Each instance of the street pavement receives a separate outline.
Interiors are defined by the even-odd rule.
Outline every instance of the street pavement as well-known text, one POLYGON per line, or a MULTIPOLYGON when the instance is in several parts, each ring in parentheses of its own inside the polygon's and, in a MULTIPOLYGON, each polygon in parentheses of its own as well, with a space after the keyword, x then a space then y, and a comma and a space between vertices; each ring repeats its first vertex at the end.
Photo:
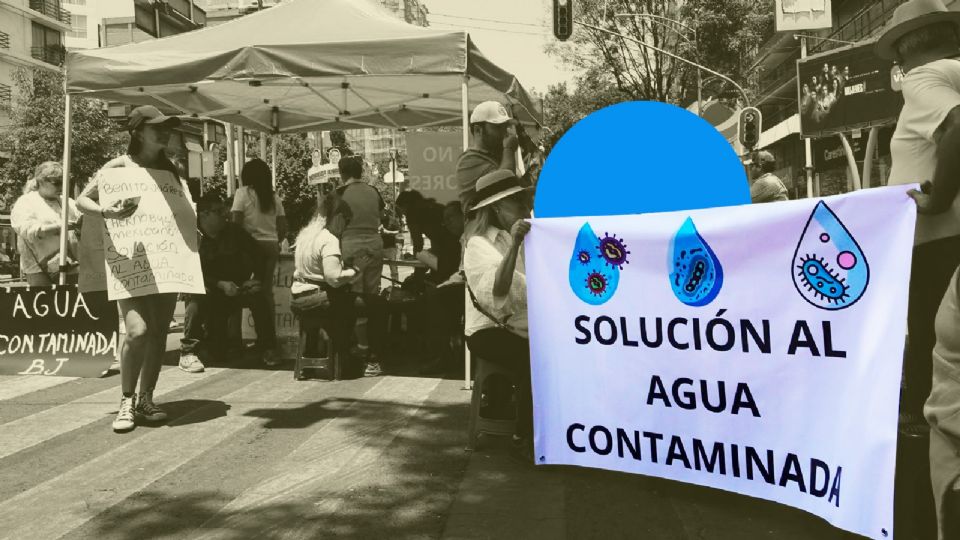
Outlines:
POLYGON ((850 539, 814 516, 779 505, 728 493, 651 478, 576 468, 523 466, 509 457, 506 441, 492 438, 474 453, 465 450, 469 392, 462 389, 463 380, 417 377, 415 362, 405 358, 386 365, 389 376, 343 381, 294 381, 289 365, 270 371, 249 358, 231 366, 215 366, 198 375, 176 369, 176 335, 171 335, 168 358, 156 393, 171 417, 166 423, 115 435, 110 426, 119 402, 119 377, 115 374, 98 380, 54 377, 0 377, 0 539, 77 539, 304 539, 308 538, 411 539, 583 539, 850 539))

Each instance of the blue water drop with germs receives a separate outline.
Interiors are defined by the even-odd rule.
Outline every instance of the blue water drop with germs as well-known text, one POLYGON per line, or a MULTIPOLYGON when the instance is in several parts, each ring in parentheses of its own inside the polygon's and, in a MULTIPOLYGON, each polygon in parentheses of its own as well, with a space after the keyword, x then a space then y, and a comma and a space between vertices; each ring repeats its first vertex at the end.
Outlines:
POLYGON ((824 202, 819 201, 812 213, 802 233, 792 260, 792 274, 795 288, 806 301, 819 308, 829 310, 839 310, 850 306, 862 297, 869 282, 869 265, 858 243, 837 216, 824 202))
POLYGON ((715 299, 721 290, 723 281, 723 271, 721 263, 706 241, 699 233, 691 218, 688 217, 675 235, 670 255, 670 265, 669 274, 671 287, 676 297, 684 304, 697 307, 707 305, 715 299))
POLYGON ((581 300, 590 305, 600 305, 610 300, 616 291, 619 284, 620 274, 620 267, 609 265, 598 249, 601 241, 592 229, 588 222, 581 227, 576 239, 569 266, 569 283, 574 294, 581 300))

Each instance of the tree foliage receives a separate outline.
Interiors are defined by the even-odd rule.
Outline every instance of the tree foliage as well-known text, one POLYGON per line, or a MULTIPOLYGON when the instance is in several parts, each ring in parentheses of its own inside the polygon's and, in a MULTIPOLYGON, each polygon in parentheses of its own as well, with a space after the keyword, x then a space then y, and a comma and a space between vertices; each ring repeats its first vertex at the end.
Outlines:
POLYGON ((313 149, 306 134, 302 133, 275 136, 277 140, 277 188, 281 195, 289 227, 289 234, 291 241, 295 238, 300 229, 310 221, 316 206, 316 187, 308 184, 307 174, 312 164, 312 153, 313 149))
MULTIPOLYGON (((14 71, 15 99, 9 109, 12 127, 0 133, 0 147, 11 152, 11 158, 0 167, 0 208, 9 208, 22 191, 22 187, 33 174, 35 167, 45 161, 62 161, 64 130, 64 82, 62 73, 48 70, 29 70, 22 68, 14 71)), ((71 180, 82 187, 103 164, 125 151, 127 138, 106 113, 104 102, 75 96, 72 100, 71 131, 71 180)))
MULTIPOLYGON (((551 133, 544 139, 548 149, 578 120, 599 109, 615 103, 631 100, 653 100, 687 106, 697 99, 697 68, 632 41, 638 41, 700 64, 729 77, 745 88, 749 99, 753 99, 753 76, 748 61, 765 37, 772 32, 773 14, 766 0, 578 0, 575 5, 577 19, 608 31, 595 30, 579 24, 570 42, 549 44, 547 51, 582 73, 573 89, 564 84, 552 85, 544 96, 545 122, 551 133), (648 16, 620 16, 616 14, 643 14, 648 16)), ((716 96, 734 105, 741 95, 728 83, 703 71, 702 76, 703 100, 716 96)))
MULTIPOLYGON (((767 1, 760 0, 579 0, 575 5, 577 19, 604 30, 592 29, 580 24, 568 43, 548 45, 548 51, 562 59, 567 64, 584 72, 603 75, 621 95, 634 100, 653 100, 683 105, 695 100, 697 68, 654 49, 659 49, 698 63, 730 77, 742 85, 746 80, 746 60, 772 23, 772 14, 767 1), (643 16, 622 16, 632 14, 643 16)), ((709 74, 703 73, 707 90, 726 91, 721 80, 709 81, 709 74)))

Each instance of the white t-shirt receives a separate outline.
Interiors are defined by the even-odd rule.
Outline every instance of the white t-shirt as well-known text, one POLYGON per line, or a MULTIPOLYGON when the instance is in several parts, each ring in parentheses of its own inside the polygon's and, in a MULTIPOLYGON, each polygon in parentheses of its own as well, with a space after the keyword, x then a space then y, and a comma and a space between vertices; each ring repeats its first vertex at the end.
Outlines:
POLYGON ((258 241, 278 241, 278 236, 276 222, 277 217, 285 215, 280 197, 275 192, 274 197, 274 210, 270 213, 265 213, 260 211, 258 196, 252 187, 247 186, 236 190, 231 211, 243 213, 244 217, 243 225, 246 231, 258 241))
MULTIPOLYGON (((960 106, 960 61, 952 59, 942 59, 911 70, 902 80, 902 89, 905 103, 900 114, 897 126, 891 141, 892 164, 889 185, 897 185, 926 182, 933 179, 937 161, 934 134, 953 108, 960 106)), ((916 245, 960 234, 960 196, 953 203, 952 208, 943 214, 932 216, 918 215, 915 238, 916 245)))

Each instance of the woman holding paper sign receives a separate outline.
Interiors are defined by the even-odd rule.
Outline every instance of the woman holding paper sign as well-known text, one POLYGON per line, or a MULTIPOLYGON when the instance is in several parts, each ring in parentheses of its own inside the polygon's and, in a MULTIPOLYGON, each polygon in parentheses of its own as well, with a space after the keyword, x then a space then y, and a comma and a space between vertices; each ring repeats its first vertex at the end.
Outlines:
POLYGON ((527 463, 532 462, 533 409, 530 379, 530 358, 527 319, 525 268, 521 251, 523 240, 530 229, 530 210, 526 191, 511 171, 498 170, 479 178, 468 216, 470 222, 464 257, 464 271, 472 302, 466 306, 465 333, 470 351, 484 361, 495 362, 514 374, 517 391, 517 429, 515 437, 515 452, 527 463))
MULTIPOLYGON (((153 392, 158 380, 166 347, 166 337, 177 299, 177 294, 165 293, 117 300, 125 324, 126 332, 121 355, 121 375, 122 397, 118 413, 113 423, 113 429, 119 432, 134 429, 137 419, 154 422, 166 419, 168 415, 153 402, 153 392), (136 393, 139 378, 140 392, 136 393)), ((167 171, 180 181, 181 188, 189 200, 189 194, 175 167, 166 156, 165 151, 173 127, 179 125, 179 118, 165 116, 153 106, 141 106, 130 112, 127 128, 131 137, 127 154, 108 162, 101 170, 116 168, 143 168, 167 171)), ((123 219, 135 213, 139 204, 138 197, 119 200, 108 206, 101 206, 99 192, 102 177, 99 172, 88 184, 76 202, 79 208, 85 215, 109 219, 123 219)), ((102 290, 106 290, 106 283, 102 283, 102 290)))

